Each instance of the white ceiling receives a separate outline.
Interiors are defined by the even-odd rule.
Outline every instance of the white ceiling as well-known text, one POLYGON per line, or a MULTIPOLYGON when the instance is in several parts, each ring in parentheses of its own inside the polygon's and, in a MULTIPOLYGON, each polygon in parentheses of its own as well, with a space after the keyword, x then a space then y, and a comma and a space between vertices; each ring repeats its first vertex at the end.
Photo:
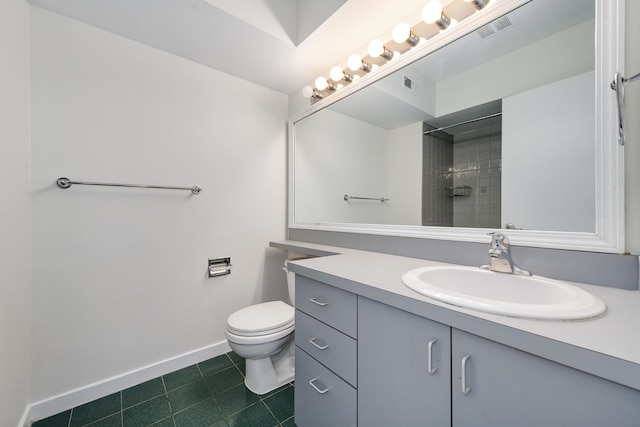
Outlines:
POLYGON ((368 42, 375 38, 391 39, 391 28, 398 22, 410 17, 417 16, 426 0, 156 0, 28 0, 31 4, 162 50, 169 52, 283 93, 289 94, 314 81, 318 75, 328 75, 328 70, 334 65, 346 66, 346 58, 353 53, 365 54, 368 42))

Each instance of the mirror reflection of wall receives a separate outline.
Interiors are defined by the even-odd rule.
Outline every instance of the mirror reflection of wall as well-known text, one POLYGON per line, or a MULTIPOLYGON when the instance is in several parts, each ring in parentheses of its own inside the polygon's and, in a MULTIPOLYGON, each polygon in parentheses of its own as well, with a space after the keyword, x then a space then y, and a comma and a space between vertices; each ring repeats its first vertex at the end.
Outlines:
POLYGON ((528 230, 595 232, 595 10, 593 0, 535 0, 366 87, 296 122, 294 145, 294 220, 299 223, 331 223, 486 228, 506 228, 506 224, 528 230), (345 194, 389 201, 342 199, 345 194))
POLYGON ((473 122, 474 129, 460 132, 454 131, 461 126, 455 126, 442 130, 425 124, 425 132, 423 144, 423 209, 422 226, 445 226, 487 228, 501 228, 501 124, 496 122, 500 115, 492 115, 489 119, 473 122))

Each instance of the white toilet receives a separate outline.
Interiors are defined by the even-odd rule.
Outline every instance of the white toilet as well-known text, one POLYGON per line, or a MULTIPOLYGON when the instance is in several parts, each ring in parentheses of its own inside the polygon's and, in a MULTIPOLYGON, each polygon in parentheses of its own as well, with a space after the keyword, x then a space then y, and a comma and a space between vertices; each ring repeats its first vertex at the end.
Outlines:
MULTIPOLYGON (((225 334, 230 346, 235 353, 246 359, 245 384, 249 390, 257 394, 264 394, 294 380, 294 350, 293 335, 295 323, 294 319, 295 311, 294 307, 281 301, 272 301, 246 307, 234 312, 228 317, 225 334)), ((294 280, 295 275, 287 271, 287 261, 285 265, 290 302, 294 303, 294 280)))

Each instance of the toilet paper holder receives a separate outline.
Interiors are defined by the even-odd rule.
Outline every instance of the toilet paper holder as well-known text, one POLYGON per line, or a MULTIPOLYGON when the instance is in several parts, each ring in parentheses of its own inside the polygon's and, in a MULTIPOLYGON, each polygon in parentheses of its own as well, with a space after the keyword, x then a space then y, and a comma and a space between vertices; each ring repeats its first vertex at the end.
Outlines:
POLYGON ((223 257, 217 258, 208 259, 208 277, 215 277, 230 274, 232 267, 230 257, 223 257))

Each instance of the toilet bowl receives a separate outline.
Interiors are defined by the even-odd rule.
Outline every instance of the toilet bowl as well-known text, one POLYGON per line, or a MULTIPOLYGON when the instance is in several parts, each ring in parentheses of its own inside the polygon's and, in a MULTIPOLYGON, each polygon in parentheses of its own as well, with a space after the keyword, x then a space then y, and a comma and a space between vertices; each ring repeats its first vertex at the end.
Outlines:
MULTIPOLYGON (((294 380, 294 344, 293 340, 295 324, 295 310, 292 306, 281 301, 272 301, 244 307, 228 316, 225 335, 230 346, 235 353, 246 360, 245 384, 249 390, 257 394, 264 394, 294 380)), ((286 269, 287 263, 285 263, 290 301, 293 301, 294 274, 286 269)))

